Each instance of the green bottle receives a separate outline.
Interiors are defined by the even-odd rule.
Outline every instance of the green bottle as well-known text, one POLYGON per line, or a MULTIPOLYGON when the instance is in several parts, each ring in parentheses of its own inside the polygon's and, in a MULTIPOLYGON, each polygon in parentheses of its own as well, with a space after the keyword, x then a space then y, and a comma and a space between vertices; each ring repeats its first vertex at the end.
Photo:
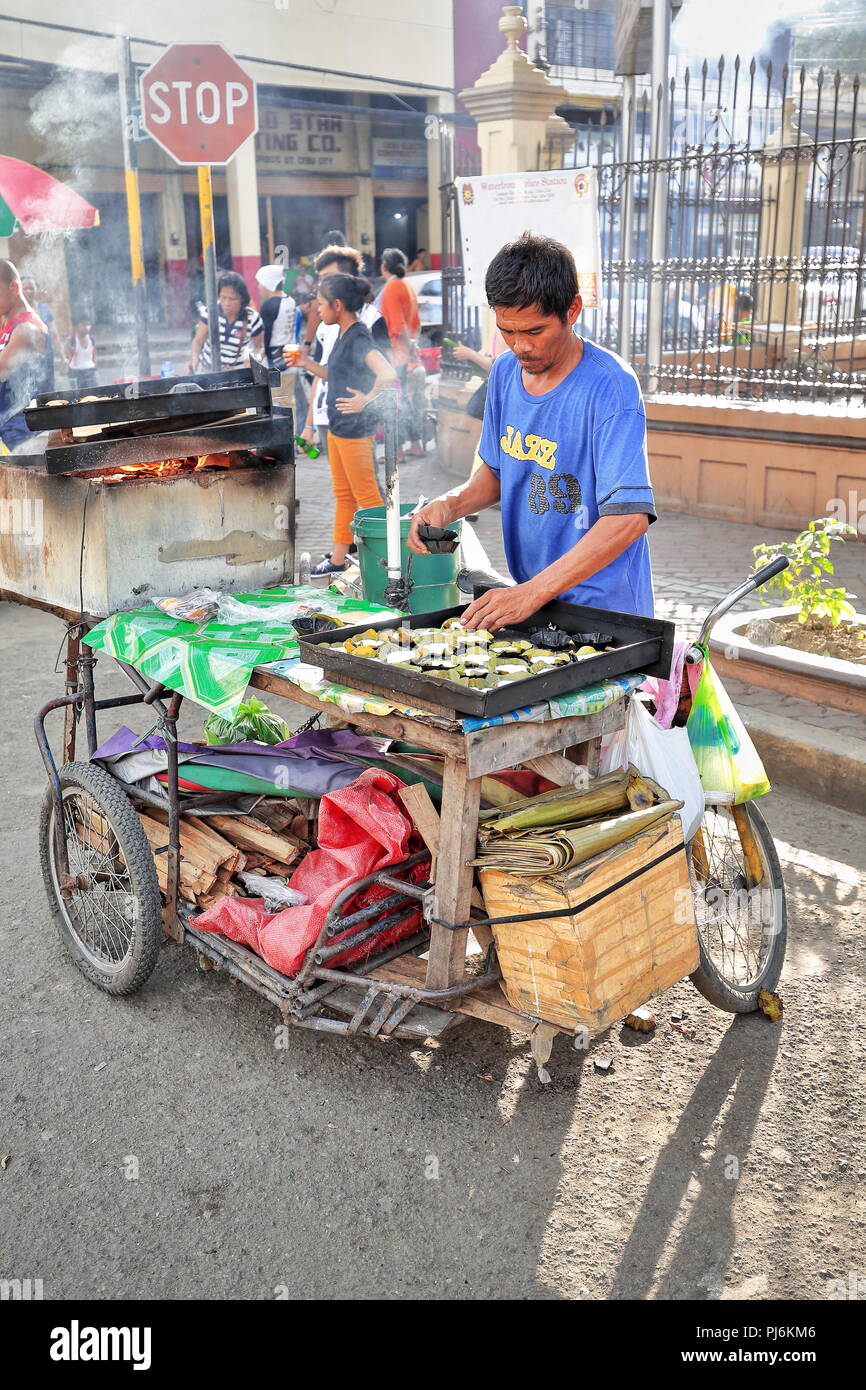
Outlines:
POLYGON ((442 341, 444 345, 453 348, 459 345, 455 340, 448 337, 443 337, 442 341))
POLYGON ((298 448, 306 454, 311 459, 315 459, 319 457, 321 451, 315 445, 304 440, 300 434, 294 436, 294 441, 298 448))

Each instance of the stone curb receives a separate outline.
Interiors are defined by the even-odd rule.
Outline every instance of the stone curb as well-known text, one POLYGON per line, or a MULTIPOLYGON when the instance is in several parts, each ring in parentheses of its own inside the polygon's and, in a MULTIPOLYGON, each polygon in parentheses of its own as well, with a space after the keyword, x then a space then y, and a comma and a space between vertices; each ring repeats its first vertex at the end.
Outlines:
POLYGON ((764 763, 771 782, 779 781, 814 799, 862 815, 866 814, 866 741, 819 729, 766 710, 740 706, 739 712, 764 763))

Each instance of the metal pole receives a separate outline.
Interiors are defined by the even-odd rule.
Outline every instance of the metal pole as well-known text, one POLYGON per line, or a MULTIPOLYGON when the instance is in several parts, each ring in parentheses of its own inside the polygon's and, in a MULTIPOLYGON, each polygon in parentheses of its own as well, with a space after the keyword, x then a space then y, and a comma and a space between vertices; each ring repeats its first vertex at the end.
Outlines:
POLYGON ((386 519, 387 574, 388 580, 385 595, 385 603, 402 610, 407 603, 410 584, 408 572, 405 581, 402 574, 400 492, 399 483, 399 450, 397 400, 395 391, 387 388, 382 397, 383 412, 386 490, 385 499, 386 519))
POLYGON ((118 34, 117 39, 119 89, 131 270, 139 378, 150 377, 151 369, 148 330, 148 314, 137 159, 133 114, 130 99, 133 88, 129 38, 118 34))
POLYGON ((670 50, 671 0, 653 0, 652 55, 652 152, 653 166, 651 182, 650 275, 648 299, 647 348, 647 389, 651 392, 657 389, 662 360, 663 344, 664 294, 663 268, 667 247, 667 171, 660 168, 660 161, 667 159, 669 139, 669 103, 668 66, 670 50))
POLYGON ((623 166, 623 182, 620 257, 622 268, 620 280, 618 339, 619 355, 628 362, 632 352, 631 330, 632 324, 631 303, 632 295, 631 272, 624 265, 632 256, 634 205, 634 182, 632 173, 628 166, 632 160, 636 111, 636 87, 634 75, 629 74, 623 77, 622 108, 622 137, 621 160, 623 166))
POLYGON ((221 356, 216 271, 212 181, 210 166, 202 165, 197 167, 199 206, 205 293, 208 317, 209 338, 211 354, 211 371, 218 372, 221 368, 221 356))

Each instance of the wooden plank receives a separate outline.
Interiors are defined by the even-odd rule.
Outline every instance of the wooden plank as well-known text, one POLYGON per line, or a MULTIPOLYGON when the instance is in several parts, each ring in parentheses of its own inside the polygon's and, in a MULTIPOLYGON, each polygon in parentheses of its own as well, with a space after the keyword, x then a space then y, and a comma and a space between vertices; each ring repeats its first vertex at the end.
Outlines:
MULTIPOLYGON (((469 862, 475 854, 480 796, 480 778, 469 776, 466 764, 462 760, 447 758, 445 764, 437 873, 434 895, 434 915, 449 923, 469 920, 474 872, 469 862)), ((428 987, 434 989, 445 988, 459 981, 463 977, 468 930, 452 931, 433 922, 427 974, 428 987)))
POLYGON ((578 765, 559 753, 550 753, 526 760, 524 766, 532 770, 561 787, 570 786, 585 786, 588 782, 588 773, 578 765))
POLYGON ((336 714, 351 725, 390 737, 413 742, 428 750, 456 757, 462 756, 464 737, 461 731, 451 732, 431 727, 421 721, 400 715, 374 715, 361 712, 348 714, 327 702, 320 701, 286 679, 256 668, 249 683, 254 687, 283 697, 288 700, 324 714, 336 714))
POLYGON ((528 759, 563 750, 619 729, 624 723, 626 702, 621 698, 599 713, 537 723, 525 722, 509 723, 470 733, 465 736, 467 766, 470 777, 476 777, 524 764, 528 759))
POLYGON ((574 765, 585 768, 588 777, 595 777, 599 775, 601 747, 601 736, 597 736, 582 743, 573 748, 574 765))
POLYGON ((297 857, 300 847, 292 836, 273 831, 263 822, 258 821, 252 816, 231 816, 215 815, 207 818, 213 827, 235 846, 244 850, 248 849, 269 859, 290 863, 297 857))
POLYGON ((439 815, 425 786, 420 783, 399 788, 398 794, 433 859, 433 867, 431 878, 435 877, 435 863, 438 852, 440 833, 440 820, 439 815))

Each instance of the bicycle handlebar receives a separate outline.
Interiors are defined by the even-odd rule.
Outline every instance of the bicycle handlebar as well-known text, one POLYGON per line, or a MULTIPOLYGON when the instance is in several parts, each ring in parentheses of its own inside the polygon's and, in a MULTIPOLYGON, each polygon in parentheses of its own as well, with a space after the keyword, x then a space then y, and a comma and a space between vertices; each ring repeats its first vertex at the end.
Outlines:
MULTIPOLYGON (((781 555, 751 576, 717 603, 706 617, 700 631, 696 646, 701 646, 705 644, 712 628, 721 616, 728 612, 742 597, 758 588, 789 566, 789 560, 781 555)), ((692 664, 701 658, 700 653, 692 655, 695 651, 695 646, 689 652, 692 664)))

